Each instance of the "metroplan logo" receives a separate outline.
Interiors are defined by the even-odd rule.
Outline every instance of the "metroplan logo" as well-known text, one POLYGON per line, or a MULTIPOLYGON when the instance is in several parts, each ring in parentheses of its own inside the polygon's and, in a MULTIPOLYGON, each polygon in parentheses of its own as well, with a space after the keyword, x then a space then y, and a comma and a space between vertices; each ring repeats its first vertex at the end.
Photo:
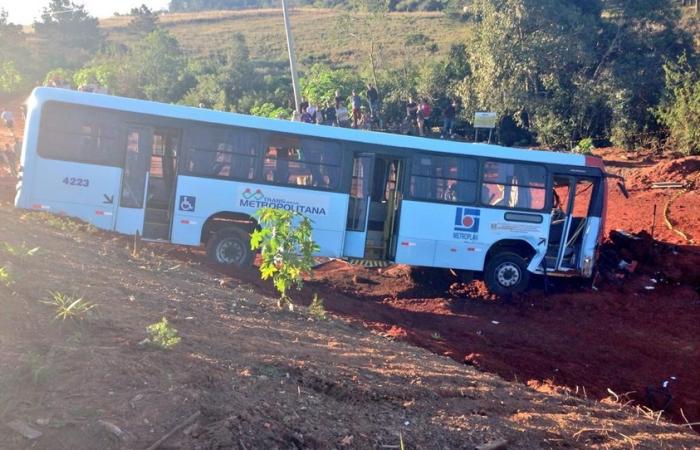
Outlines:
POLYGON ((480 211, 481 210, 470 208, 457 207, 454 226, 454 231, 475 233, 479 231, 480 211))
POLYGON ((260 200, 264 198, 264 195, 260 189, 256 189, 254 193, 250 188, 246 188, 242 194, 243 198, 247 200, 253 199, 254 200, 260 200))

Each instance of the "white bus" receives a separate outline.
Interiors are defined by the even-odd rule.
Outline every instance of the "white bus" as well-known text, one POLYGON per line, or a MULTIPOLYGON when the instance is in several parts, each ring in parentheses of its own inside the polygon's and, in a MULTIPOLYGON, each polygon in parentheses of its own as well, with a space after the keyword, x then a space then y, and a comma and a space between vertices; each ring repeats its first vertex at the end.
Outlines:
POLYGON ((70 215, 106 230, 194 247, 205 243, 209 257, 218 262, 238 266, 249 265, 253 258, 248 235, 257 225, 254 212, 263 207, 283 208, 303 213, 314 221, 313 236, 321 256, 375 260, 421 266, 483 272, 488 286, 494 293, 505 294, 525 290, 531 274, 576 275, 591 277, 603 229, 606 204, 606 179, 601 159, 588 156, 438 140, 293 122, 54 88, 36 88, 28 100, 28 114, 21 160, 22 171, 15 202, 17 207, 70 215))

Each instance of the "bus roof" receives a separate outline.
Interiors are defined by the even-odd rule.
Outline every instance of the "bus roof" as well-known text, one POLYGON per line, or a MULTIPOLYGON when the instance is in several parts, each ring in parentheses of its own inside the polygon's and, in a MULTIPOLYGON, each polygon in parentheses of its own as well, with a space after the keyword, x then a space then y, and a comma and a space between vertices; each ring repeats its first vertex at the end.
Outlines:
POLYGON ((468 143, 370 131, 310 124, 278 119, 274 119, 150 101, 57 88, 39 87, 34 89, 28 101, 29 106, 41 104, 47 101, 55 101, 179 119, 265 130, 307 136, 342 140, 352 142, 447 153, 519 160, 532 162, 578 166, 603 166, 582 155, 568 153, 514 148, 482 143, 468 143))

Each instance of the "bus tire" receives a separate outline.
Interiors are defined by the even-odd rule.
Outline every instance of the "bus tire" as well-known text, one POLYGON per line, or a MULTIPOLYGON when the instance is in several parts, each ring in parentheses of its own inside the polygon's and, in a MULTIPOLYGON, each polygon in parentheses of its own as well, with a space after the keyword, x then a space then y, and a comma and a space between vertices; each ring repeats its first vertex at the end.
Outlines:
POLYGON ((528 287, 530 274, 527 269, 527 263, 520 255, 510 252, 504 252, 494 255, 487 263, 484 272, 484 280, 489 290, 493 293, 500 296, 505 296, 522 292, 528 287))
POLYGON ((244 231, 239 228, 233 227, 227 227, 219 230, 214 233, 207 242, 207 255, 210 260, 219 264, 240 268, 250 266, 253 260, 254 254, 250 247, 250 236, 244 231))

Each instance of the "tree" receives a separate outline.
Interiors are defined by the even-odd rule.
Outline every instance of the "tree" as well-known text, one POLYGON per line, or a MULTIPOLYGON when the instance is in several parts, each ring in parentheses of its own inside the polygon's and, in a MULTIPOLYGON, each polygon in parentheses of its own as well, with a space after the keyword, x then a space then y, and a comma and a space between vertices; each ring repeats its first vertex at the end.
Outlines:
POLYGON ((20 87, 24 79, 13 61, 5 61, 0 63, 0 93, 7 94, 14 92, 20 87))
POLYGON ((182 100, 182 103, 193 106, 201 106, 208 109, 224 110, 228 110, 224 85, 225 83, 219 73, 200 73, 195 76, 196 80, 196 85, 186 93, 182 100))
POLYGON ((250 61, 249 50, 244 36, 241 32, 233 34, 233 46, 225 53, 225 64, 223 70, 222 76, 227 105, 234 111, 240 111, 237 107, 245 93, 253 91, 256 84, 253 72, 253 67, 250 61))
POLYGON ((468 112, 480 109, 496 110, 502 117, 509 117, 533 134, 541 144, 556 147, 569 147, 584 137, 609 138, 615 143, 629 147, 635 144, 634 136, 658 126, 648 108, 658 103, 663 81, 662 59, 666 54, 672 57, 688 45, 688 38, 675 28, 676 10, 670 0, 592 0, 584 2, 573 0, 474 0, 472 11, 475 23, 473 37, 467 46, 472 73, 460 86, 459 91, 468 112))
POLYGON ((687 155, 700 153, 700 78, 696 69, 691 66, 686 56, 681 56, 677 62, 670 62, 664 65, 665 79, 666 86, 664 100, 655 112, 660 121, 669 128, 670 133, 676 147, 682 152, 687 155))
POLYGON ((382 42, 385 35, 389 9, 389 3, 385 0, 351 0, 350 5, 353 11, 345 13, 338 18, 337 28, 339 32, 339 39, 347 39, 348 36, 361 46, 366 55, 373 83, 378 86, 378 72, 381 59, 382 42))
POLYGON ((8 20, 8 14, 6 10, 0 7, 0 58, 5 59, 11 59, 15 60, 22 56, 24 52, 25 36, 22 30, 22 26, 10 23, 8 20))
POLYGON ((98 20, 88 14, 83 5, 76 4, 69 0, 50 0, 49 5, 43 9, 40 21, 35 21, 33 25, 36 37, 40 40, 40 47, 41 59, 46 62, 46 67, 78 67, 93 55, 99 49, 103 42, 103 38, 98 27, 98 20))
POLYGON ((607 106, 611 113, 609 132, 613 143, 631 149, 658 128, 653 111, 660 101, 664 86, 663 63, 668 60, 674 61, 684 52, 692 53, 691 37, 678 26, 679 10, 677 3, 672 0, 602 0, 607 14, 600 31, 605 44, 592 78, 593 83, 606 89, 607 106))
POLYGON ((131 9, 130 14, 132 18, 127 27, 131 33, 139 35, 146 35, 154 31, 157 27, 158 15, 156 14, 143 3, 140 7, 131 9))
POLYGON ((176 102, 180 100, 190 87, 194 84, 194 80, 188 70, 188 61, 176 38, 165 30, 157 29, 136 44, 131 53, 130 69, 135 75, 142 96, 150 100, 169 102, 176 102))
POLYGON ((312 254, 319 250, 319 246, 313 241, 311 220, 302 214, 297 212, 287 210, 270 208, 261 208, 257 214, 259 220, 260 230, 256 229, 251 235, 251 246, 252 250, 261 249, 261 260, 260 270, 262 280, 272 278, 274 286, 281 295, 277 305, 281 307, 286 304, 293 310, 293 304, 288 292, 291 287, 301 288, 303 284, 303 276, 311 272, 314 263, 312 254))
POLYGON ((574 94, 586 78, 586 72, 595 62, 596 35, 590 31, 598 28, 598 9, 591 6, 583 9, 576 0, 543 0, 536 2, 529 0, 475 0, 473 6, 475 24, 473 37, 467 45, 472 73, 464 80, 458 91, 469 115, 478 110, 496 111, 501 117, 508 116, 516 118, 519 125, 540 134, 540 143, 563 147, 575 135, 587 132, 578 126, 587 122, 583 117, 590 111, 574 94), (552 117, 557 119, 557 127, 549 127, 552 117))
POLYGON ((280 119, 286 119, 291 117, 291 111, 282 107, 278 107, 271 103, 267 102, 261 104, 257 104, 251 108, 250 113, 253 115, 264 117, 280 119))
POLYGON ((354 89, 358 91, 363 88, 362 81, 355 72, 347 69, 333 69, 326 65, 322 64, 314 64, 308 71, 301 80, 301 88, 302 96, 308 101, 313 104, 323 106, 333 103, 335 96, 336 89, 344 96, 349 96, 354 89))
POLYGON ((26 79, 26 75, 30 68, 31 64, 26 56, 25 46, 25 36, 20 25, 16 25, 8 22, 8 12, 4 9, 0 7, 0 93, 11 93, 18 89, 26 79))

